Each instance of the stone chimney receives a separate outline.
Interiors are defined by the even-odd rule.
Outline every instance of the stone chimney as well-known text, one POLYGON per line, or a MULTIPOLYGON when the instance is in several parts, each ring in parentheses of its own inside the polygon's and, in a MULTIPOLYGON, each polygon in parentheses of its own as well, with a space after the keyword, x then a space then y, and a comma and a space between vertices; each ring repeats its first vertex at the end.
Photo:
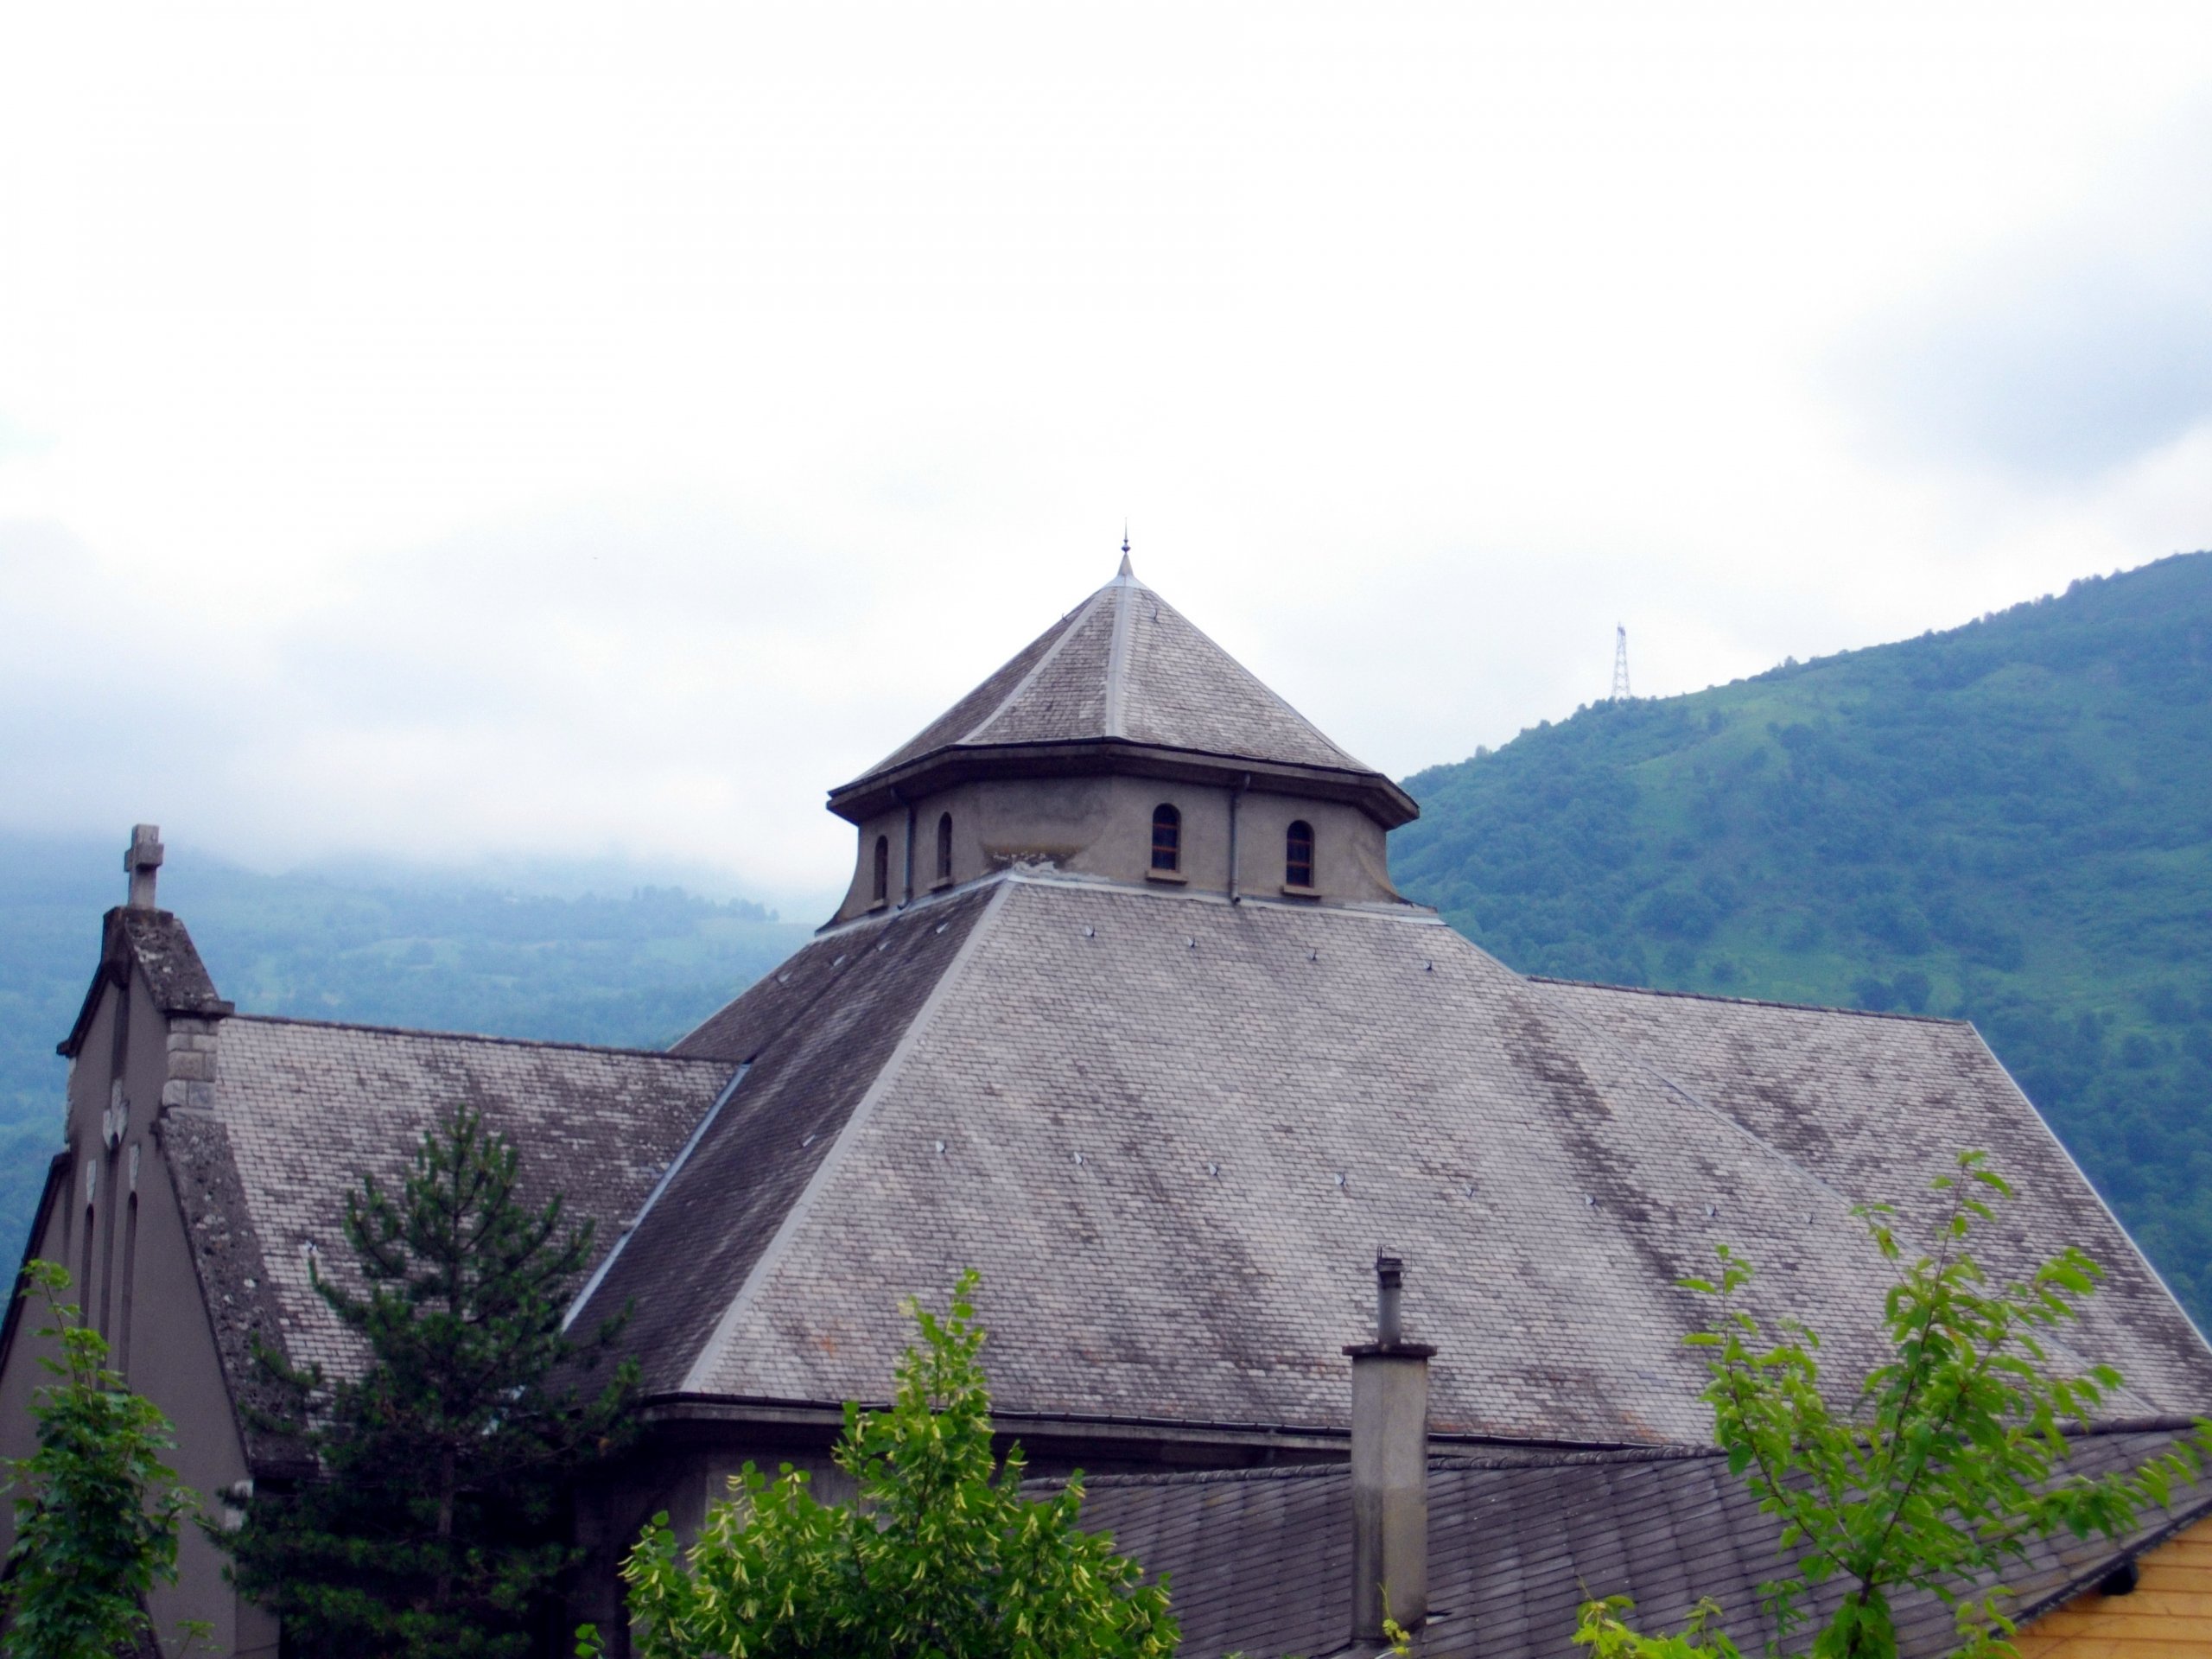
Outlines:
POLYGON ((135 910, 156 909, 156 874, 162 861, 164 849, 159 839, 158 826, 140 823, 133 828, 130 845, 125 855, 124 866, 130 878, 127 907, 135 910))
POLYGON ((1376 1341, 1344 1349, 1352 1360, 1353 1395, 1351 1465, 1353 1510, 1353 1641, 1381 1643, 1385 1616, 1410 1631, 1421 1627, 1427 1611, 1427 1364, 1434 1348, 1403 1338, 1401 1307, 1403 1263, 1397 1256, 1381 1253, 1376 1262, 1378 1301, 1376 1341))

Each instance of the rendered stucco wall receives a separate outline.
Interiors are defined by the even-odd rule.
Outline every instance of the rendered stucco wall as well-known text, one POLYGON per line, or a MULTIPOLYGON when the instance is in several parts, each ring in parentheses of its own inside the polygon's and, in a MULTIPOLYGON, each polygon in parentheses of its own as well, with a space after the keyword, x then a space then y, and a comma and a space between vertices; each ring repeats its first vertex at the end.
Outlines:
MULTIPOLYGON (((115 1022, 118 1001, 111 988, 105 993, 69 1080, 65 1134, 73 1154, 68 1185, 38 1243, 37 1254, 63 1262, 73 1279, 69 1294, 99 1326, 103 1307, 111 1363, 172 1422, 177 1442, 168 1461, 210 1515, 220 1515, 222 1493, 248 1472, 172 1185, 151 1130, 170 1071, 169 1027, 139 976, 132 975, 122 1076, 127 1114, 118 1145, 105 1146, 103 1122, 113 1100, 115 1022), (92 1218, 90 1258, 85 1250, 87 1207, 92 1218), (137 1199, 135 1248, 130 1226, 132 1198, 137 1199), (93 1185, 87 1206, 86 1170, 93 1185)), ((155 1592, 149 1609, 168 1652, 181 1651, 176 1624, 188 1618, 215 1624, 214 1652, 274 1659, 277 1629, 270 1618, 241 1600, 221 1577, 224 1558, 194 1526, 181 1533, 178 1584, 155 1592)), ((44 1380, 32 1310, 29 1308, 0 1374, 0 1452, 22 1457, 33 1447, 30 1394, 44 1380)), ((0 1548, 13 1541, 12 1511, 0 1505, 0 1548)))
MULTIPOLYGON (((918 898, 936 887, 938 820, 948 813, 953 821, 951 884, 971 880, 1020 861, 1046 861, 1060 869, 1135 884, 1151 881, 1152 822, 1156 806, 1173 804, 1182 814, 1181 885, 1190 891, 1225 893, 1229 887, 1230 788, 1128 775, 969 782, 916 799, 913 890, 918 898)), ((1244 791, 1236 804, 1238 891, 1255 899, 1284 897, 1286 835, 1291 823, 1302 819, 1314 830, 1316 902, 1389 903, 1399 897, 1389 882, 1386 833, 1356 806, 1255 791, 1244 791)), ((834 920, 848 920, 873 908, 874 849, 880 836, 888 842, 887 904, 895 907, 904 897, 907 813, 901 808, 871 818, 858 829, 854 879, 834 920)))

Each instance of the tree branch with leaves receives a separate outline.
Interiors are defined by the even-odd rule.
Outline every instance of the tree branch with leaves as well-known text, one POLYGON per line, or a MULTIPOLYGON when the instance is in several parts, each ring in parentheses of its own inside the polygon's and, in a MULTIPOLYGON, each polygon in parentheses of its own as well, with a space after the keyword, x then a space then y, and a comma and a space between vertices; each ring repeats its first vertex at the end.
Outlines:
MULTIPOLYGON (((0 1461, 15 1491, 16 1535, 0 1585, 0 1645, 12 1659, 111 1659, 149 1643, 155 1630, 145 1604, 156 1586, 176 1581, 179 1523, 197 1510, 196 1499, 161 1459, 175 1445, 171 1427, 159 1410, 106 1366, 107 1344, 60 1295, 70 1285, 66 1269, 36 1258, 23 1268, 24 1291, 42 1300, 48 1319, 37 1333, 58 1346, 39 1363, 54 1380, 36 1389, 29 1410, 36 1423, 37 1450, 29 1458, 0 1461)), ((186 1637, 207 1635, 206 1625, 188 1624, 186 1637)))
MULTIPOLYGON (((824 1653, 860 1659, 1168 1659, 1179 1638, 1165 1584, 1146 1585, 1137 1564, 1113 1554, 1110 1540, 1077 1528, 1083 1487, 1078 1474, 1052 1498, 1033 1502, 1019 1491, 1025 1468, 1018 1446, 1000 1461, 993 1453, 989 1393, 980 1356, 985 1335, 971 1306, 976 1275, 961 1276, 944 1316, 908 1301, 921 1338, 898 1363, 896 1397, 888 1410, 866 1411, 849 1402, 835 1461, 858 1485, 854 1504, 826 1505, 812 1497, 806 1473, 788 1467, 772 1482, 748 1462, 687 1551, 663 1513, 653 1519, 624 1564, 637 1659, 793 1659, 824 1653)), ((604 1652, 598 1631, 584 1629, 578 1653, 590 1659, 604 1652)))
MULTIPOLYGON (((2122 1380, 2109 1365, 2074 1373, 2059 1368, 2050 1342, 2094 1292, 2101 1270, 2078 1249, 2064 1248, 2016 1281, 1993 1283, 1970 1247, 1973 1230, 2016 1195, 1980 1153, 1967 1153, 1932 1185, 1946 1205, 1929 1250, 1910 1257, 1897 1241, 1889 1205, 1859 1206, 1871 1243, 1894 1274, 1882 1308, 1889 1357, 1840 1395, 1821 1375, 1819 1335, 1800 1320, 1780 1319, 1771 1332, 1742 1304, 1754 1269, 1747 1257, 1720 1246, 1719 1277, 1684 1282, 1718 1305, 1713 1325, 1685 1339, 1707 1353, 1716 1440, 1765 1512, 1782 1522, 1779 1548, 1796 1565, 1761 1587, 1777 1634, 1772 1651, 1808 1651, 1816 1659, 1890 1659, 1897 1651, 1893 1599, 1916 1590, 1934 1595, 1955 1612, 1959 1654, 1982 1656, 2012 1652, 1999 1576, 2025 1559, 2031 1543, 2060 1532, 2116 1536, 2199 1476, 2212 1440, 2207 1424, 2134 1470, 2094 1477, 2068 1471, 2067 1427, 2085 1426, 2122 1380), (1840 1600, 1816 1621, 1811 1605, 1824 1586, 1840 1586, 1840 1600)), ((1681 1637, 1638 1633, 1618 1598, 1586 1604, 1574 1639, 1602 1659, 1668 1659, 1694 1652, 1735 1654, 1710 1603, 1681 1637)))

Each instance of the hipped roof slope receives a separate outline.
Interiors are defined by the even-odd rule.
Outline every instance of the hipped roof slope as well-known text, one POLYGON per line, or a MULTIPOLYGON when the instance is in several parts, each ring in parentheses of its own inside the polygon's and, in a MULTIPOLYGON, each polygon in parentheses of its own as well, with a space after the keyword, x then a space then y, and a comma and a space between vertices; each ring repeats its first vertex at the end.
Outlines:
POLYGON ((1415 815, 1411 799, 1331 740, 1129 571, 1126 558, 1121 574, 1046 631, 905 745, 856 779, 831 791, 833 807, 869 793, 871 785, 937 757, 1101 743, 1169 752, 1222 762, 1243 762, 1353 776, 1381 785, 1399 822, 1415 815))
POLYGON ((2072 1342, 2127 1375, 2116 1415, 2194 1412, 2212 1402, 2212 1356, 1968 1027, 1732 1004, 1748 1074, 1769 1078, 1766 1122, 1707 1099, 1712 1080, 1599 1016, 1620 994, 1531 983, 1424 913, 1229 903, 1019 873, 823 937, 683 1045, 752 1068, 631 1239, 586 1316, 653 1294, 672 1305, 637 1326, 650 1389, 825 1402, 880 1396, 909 1331, 896 1306, 902 1293, 939 1294, 963 1267, 981 1268, 997 1402, 1009 1413, 1343 1427, 1350 1401, 1339 1347, 1365 1332, 1376 1247, 1408 1258, 1412 1331, 1438 1344, 1432 1413, 1440 1433, 1605 1444, 1703 1442, 1711 1427, 1681 1337, 1710 1313, 1675 1281, 1708 1270, 1717 1243, 1747 1249, 1761 1267, 1754 1303, 1815 1324, 1841 1367, 1878 1324, 1885 1274, 1850 1207, 1872 1198, 1899 1204, 1907 1230, 1930 1219, 1925 1184, 1961 1146, 1998 1146, 2037 1208, 1987 1241, 1996 1271, 2061 1242, 2082 1244, 2112 1274, 2072 1342), (1783 1128, 1799 1115, 1820 1115, 1830 1144, 1817 1158, 1783 1128), (1889 1111, 1835 1112, 1834 1100, 1879 1094, 1889 1111))
POLYGON ((362 1350, 313 1287, 312 1271, 353 1285, 353 1258, 342 1231, 346 1194, 368 1173, 394 1188, 410 1166, 421 1135, 457 1107, 470 1107, 512 1139, 521 1156, 523 1195, 535 1204, 558 1192, 570 1221, 593 1223, 595 1261, 608 1252, 730 1075, 727 1064, 662 1053, 237 1015, 223 1021, 214 1109, 168 1111, 159 1124, 234 1399, 257 1399, 265 1379, 251 1351, 257 1338, 298 1364, 317 1363, 341 1373, 359 1363, 362 1350))

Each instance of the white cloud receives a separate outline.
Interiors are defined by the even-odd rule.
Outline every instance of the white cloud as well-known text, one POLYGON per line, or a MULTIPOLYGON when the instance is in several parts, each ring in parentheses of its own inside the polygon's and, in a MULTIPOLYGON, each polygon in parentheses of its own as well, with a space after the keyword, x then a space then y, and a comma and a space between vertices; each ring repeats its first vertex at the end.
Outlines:
POLYGON ((1931 626, 2211 538, 2196 381, 2164 373, 2202 343, 2202 191, 2189 112, 2212 90, 2212 35, 2196 7, 1417 8, 301 8, 11 11, 0 47, 0 760, 10 823, 101 830, 159 816, 171 836, 276 863, 338 847, 420 856, 620 852, 721 867, 772 896, 836 883, 847 844, 818 792, 885 753, 1109 574, 1125 512, 1142 574, 1357 753, 1396 773, 1458 756, 1605 690, 1614 621, 1628 624, 1639 690, 1666 691, 1931 626), (1837 390, 1836 358, 1874 339, 1894 366, 1879 419, 1910 444, 1869 446, 1866 392, 1837 390), (2079 407, 2083 366, 2110 394, 2089 422, 2005 426, 2019 386, 2079 407))
POLYGON ((2006 469, 2023 483, 2071 486, 2144 458, 2212 422, 2212 99, 2172 118, 2102 175, 2069 213, 1984 250, 1848 341, 1838 377, 1859 397, 1873 442, 1894 461, 1961 461, 2006 469))

